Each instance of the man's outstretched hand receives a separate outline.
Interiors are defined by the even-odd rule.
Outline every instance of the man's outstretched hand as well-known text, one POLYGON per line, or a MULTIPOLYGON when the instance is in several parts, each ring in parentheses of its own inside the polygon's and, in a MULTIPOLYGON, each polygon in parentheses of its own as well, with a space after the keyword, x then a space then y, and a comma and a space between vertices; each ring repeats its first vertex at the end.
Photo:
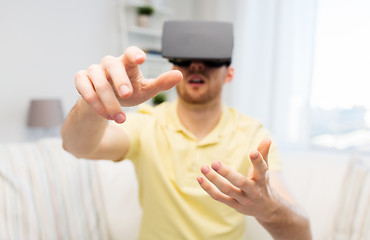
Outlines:
POLYGON ((87 104, 97 113, 103 117, 110 120, 114 120, 118 123, 124 122, 126 118, 121 106, 129 107, 140 104, 153 97, 160 92, 167 90, 175 86, 182 78, 181 72, 174 70, 163 73, 157 79, 144 79, 139 67, 146 59, 145 53, 140 49, 136 47, 129 47, 121 57, 106 56, 102 59, 100 64, 94 64, 89 66, 87 70, 82 70, 77 73, 75 77, 75 84, 78 91, 87 104))
POLYGON ((202 166, 201 171, 208 181, 202 177, 198 177, 197 179, 202 188, 214 199, 225 204, 246 215, 253 216, 257 218, 262 219, 269 215, 274 210, 273 197, 269 181, 268 166, 268 154, 271 143, 271 139, 266 139, 258 146, 257 151, 251 152, 249 156, 252 164, 246 177, 219 161, 213 162, 210 168, 206 165, 202 166))

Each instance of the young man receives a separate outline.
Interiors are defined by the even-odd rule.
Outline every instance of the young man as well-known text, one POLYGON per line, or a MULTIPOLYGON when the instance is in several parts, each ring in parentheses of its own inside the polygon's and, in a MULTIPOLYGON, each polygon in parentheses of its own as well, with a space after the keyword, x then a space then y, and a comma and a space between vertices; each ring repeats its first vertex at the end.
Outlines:
MULTIPOLYGON (((276 239, 311 239, 309 221, 301 212, 283 184, 280 173, 280 163, 275 146, 268 137, 268 133, 257 120, 242 115, 237 111, 223 105, 221 99, 223 85, 232 81, 235 70, 230 66, 231 52, 217 54, 217 49, 221 49, 226 42, 214 40, 214 44, 208 41, 201 45, 201 51, 194 51, 194 45, 183 52, 177 52, 178 46, 172 49, 167 48, 168 40, 173 44, 173 39, 164 36, 163 51, 174 65, 173 70, 162 74, 156 79, 144 79, 138 66, 145 61, 145 52, 135 47, 129 47, 121 57, 106 56, 99 65, 92 65, 86 70, 78 72, 75 79, 77 89, 81 97, 69 114, 62 129, 63 144, 65 149, 78 157, 94 159, 109 159, 115 161, 129 159, 133 161, 139 183, 140 202, 143 210, 139 239, 241 239, 244 232, 244 215, 253 215, 266 230, 276 239), (176 85, 178 98, 175 102, 162 104, 156 107, 143 107, 136 113, 130 113, 126 116, 121 107, 137 105, 151 98, 161 91, 169 89, 176 85)), ((171 36, 181 34, 180 42, 188 36, 207 35, 199 26, 205 27, 214 34, 220 33, 221 23, 195 22, 184 22, 173 25, 171 36)))

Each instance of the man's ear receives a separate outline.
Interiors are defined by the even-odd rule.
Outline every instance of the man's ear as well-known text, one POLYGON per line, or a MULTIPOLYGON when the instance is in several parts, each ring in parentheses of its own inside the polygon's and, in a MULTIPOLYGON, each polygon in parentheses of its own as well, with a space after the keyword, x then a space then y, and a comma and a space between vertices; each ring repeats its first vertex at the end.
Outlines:
POLYGON ((227 69, 226 76, 224 82, 225 83, 229 83, 233 80, 234 76, 234 68, 232 66, 228 66, 227 69))

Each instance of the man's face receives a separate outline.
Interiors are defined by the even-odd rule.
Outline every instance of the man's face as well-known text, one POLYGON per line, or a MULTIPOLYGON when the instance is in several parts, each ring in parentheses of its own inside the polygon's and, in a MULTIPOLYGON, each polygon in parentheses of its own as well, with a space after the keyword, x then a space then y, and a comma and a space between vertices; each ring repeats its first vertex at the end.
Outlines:
POLYGON ((174 65, 173 69, 181 71, 183 75, 183 80, 176 85, 177 92, 180 98, 189 103, 196 104, 202 104, 216 100, 221 100, 221 96, 223 84, 231 81, 233 76, 233 71, 232 67, 224 65, 220 66, 209 66, 203 62, 193 60, 189 66, 184 66, 174 65))

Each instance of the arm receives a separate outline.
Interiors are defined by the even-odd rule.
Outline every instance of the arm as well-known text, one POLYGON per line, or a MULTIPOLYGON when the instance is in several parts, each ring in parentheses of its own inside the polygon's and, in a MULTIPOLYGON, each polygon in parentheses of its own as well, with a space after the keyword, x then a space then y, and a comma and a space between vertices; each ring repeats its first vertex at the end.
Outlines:
POLYGON ((70 112, 67 117, 62 127, 61 135, 62 135, 64 149, 70 152, 77 157, 81 157, 91 159, 102 159, 119 160, 124 158, 129 146, 129 142, 125 132, 116 125, 108 124, 108 121, 99 115, 86 103, 84 99, 80 98, 70 112))
POLYGON ((170 71, 162 74, 156 79, 144 79, 138 66, 145 61, 145 54, 141 49, 134 47, 129 47, 122 56, 118 57, 107 56, 102 59, 101 63, 92 65, 86 70, 82 70, 77 73, 75 77, 76 88, 82 97, 78 101, 68 115, 66 120, 62 127, 61 132, 63 143, 63 147, 68 151, 78 157, 97 159, 110 159, 115 160, 122 159, 125 155, 129 146, 128 138, 124 132, 116 126, 107 124, 109 120, 113 120, 119 123, 123 123, 126 117, 121 107, 135 106, 151 98, 161 91, 168 90, 177 84, 182 78, 181 72, 177 71, 170 71))
POLYGON ((263 227, 276 239, 312 239, 309 220, 304 212, 293 199, 293 198, 288 192, 285 186, 282 178, 281 173, 271 173, 270 178, 272 191, 275 195, 275 203, 271 204, 276 206, 274 211, 266 218, 256 218, 263 227))
POLYGON ((261 225, 276 239, 312 239, 311 235, 309 221, 300 208, 296 204, 286 188, 279 173, 273 173, 269 174, 267 161, 269 148, 271 143, 271 140, 265 140, 259 145, 258 150, 250 154, 252 165, 247 176, 241 174, 218 161, 213 163, 211 167, 203 166, 201 170, 205 177, 217 187, 214 187, 202 177, 198 177, 198 181, 203 189, 214 199, 228 205, 243 214, 254 216, 261 225))

